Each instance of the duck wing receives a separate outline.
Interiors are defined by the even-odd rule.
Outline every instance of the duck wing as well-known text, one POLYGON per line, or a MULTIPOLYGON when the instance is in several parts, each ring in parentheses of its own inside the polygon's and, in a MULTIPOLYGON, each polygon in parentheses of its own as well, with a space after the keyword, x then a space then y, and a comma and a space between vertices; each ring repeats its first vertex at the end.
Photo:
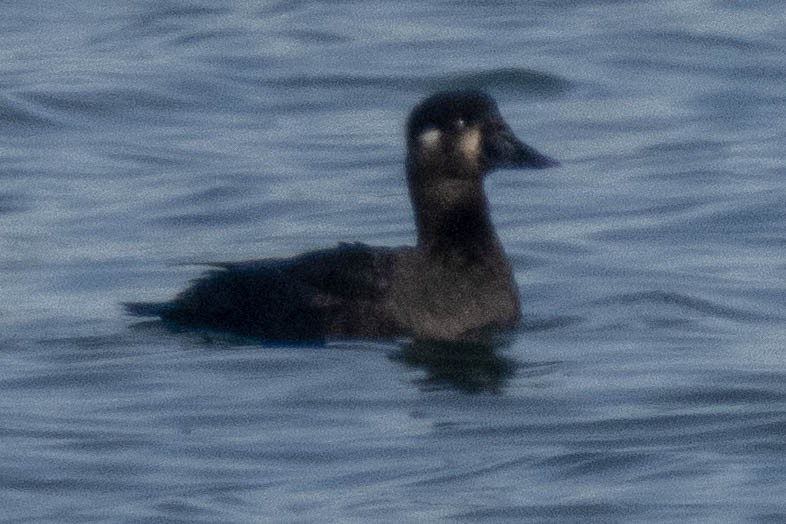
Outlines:
POLYGON ((214 268, 194 281, 191 286, 170 302, 154 304, 124 304, 129 313, 144 316, 159 316, 164 320, 182 324, 215 328, 276 340, 319 340, 329 337, 349 337, 386 338, 403 334, 390 305, 395 268, 398 258, 405 255, 409 248, 372 247, 359 243, 342 243, 334 248, 310 252, 289 259, 268 259, 208 264, 214 268))

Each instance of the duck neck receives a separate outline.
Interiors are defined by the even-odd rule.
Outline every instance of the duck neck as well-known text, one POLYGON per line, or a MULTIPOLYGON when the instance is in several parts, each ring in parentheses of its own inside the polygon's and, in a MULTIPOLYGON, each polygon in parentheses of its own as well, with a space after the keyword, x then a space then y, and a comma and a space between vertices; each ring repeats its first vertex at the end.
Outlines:
POLYGON ((484 193, 480 177, 471 179, 459 178, 414 181, 416 177, 408 176, 410 195, 413 203, 418 239, 418 249, 431 259, 438 259, 473 264, 504 260, 504 255, 490 219, 487 200, 484 193))

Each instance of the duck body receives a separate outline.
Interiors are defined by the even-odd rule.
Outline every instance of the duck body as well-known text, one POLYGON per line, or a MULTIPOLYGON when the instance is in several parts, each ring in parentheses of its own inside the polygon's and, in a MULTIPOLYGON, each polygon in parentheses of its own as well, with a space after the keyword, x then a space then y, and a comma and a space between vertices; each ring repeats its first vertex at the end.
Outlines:
POLYGON ((358 243, 342 243, 333 248, 305 253, 289 259, 267 259, 217 264, 169 303, 125 303, 127 311, 140 316, 157 316, 167 322, 225 330, 270 340, 317 340, 353 338, 367 339, 409 337, 425 340, 454 341, 472 340, 478 333, 514 328, 520 315, 518 295, 512 272, 489 216, 488 205, 482 185, 485 174, 498 167, 544 168, 557 163, 520 142, 502 119, 493 100, 481 92, 448 92, 430 96, 413 109, 407 125, 407 181, 418 233, 418 244, 413 247, 373 247, 358 243))

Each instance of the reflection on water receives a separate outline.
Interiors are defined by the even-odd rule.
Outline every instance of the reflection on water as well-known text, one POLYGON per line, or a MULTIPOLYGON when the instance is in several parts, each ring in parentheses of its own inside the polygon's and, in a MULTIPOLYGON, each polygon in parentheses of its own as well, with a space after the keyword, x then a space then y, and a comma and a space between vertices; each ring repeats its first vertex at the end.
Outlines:
POLYGON ((516 362, 499 354, 505 348, 489 343, 464 343, 413 341, 402 345, 400 350, 390 357, 423 370, 427 376, 416 381, 425 390, 449 387, 465 393, 501 393, 507 380, 513 375, 516 369, 516 362))
POLYGON ((390 358, 424 372, 425 376, 414 380, 423 391, 449 389, 471 394, 482 393, 500 394, 504 392, 507 382, 514 377, 529 377, 547 374, 553 371, 554 362, 523 362, 510 356, 511 351, 520 336, 554 329, 567 328, 580 321, 578 317, 561 316, 549 317, 537 317, 529 316, 520 320, 520 329, 514 333, 501 333, 495 332, 477 333, 472 342, 451 342, 422 340, 401 342, 397 351, 390 353, 390 358))

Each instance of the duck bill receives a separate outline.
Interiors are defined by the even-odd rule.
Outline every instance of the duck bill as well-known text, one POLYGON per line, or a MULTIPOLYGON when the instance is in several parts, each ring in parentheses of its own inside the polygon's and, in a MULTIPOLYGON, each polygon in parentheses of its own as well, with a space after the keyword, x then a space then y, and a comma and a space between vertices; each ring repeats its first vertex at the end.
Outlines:
POLYGON ((508 127, 505 126, 494 133, 486 152, 492 168, 518 168, 541 169, 558 166, 559 161, 541 153, 519 140, 508 127))

